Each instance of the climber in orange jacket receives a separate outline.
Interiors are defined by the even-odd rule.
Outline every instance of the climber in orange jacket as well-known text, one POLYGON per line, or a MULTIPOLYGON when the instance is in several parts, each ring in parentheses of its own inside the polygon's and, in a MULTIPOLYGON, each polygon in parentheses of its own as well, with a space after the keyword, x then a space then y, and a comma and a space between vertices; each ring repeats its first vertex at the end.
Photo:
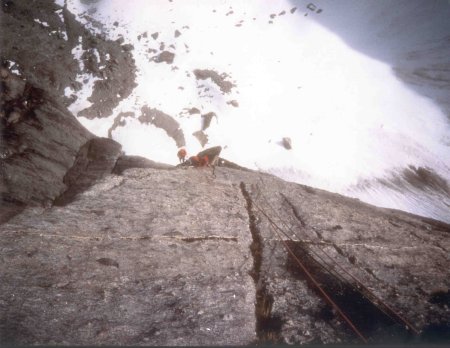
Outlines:
POLYGON ((185 157, 186 159, 187 154, 186 150, 183 148, 182 148, 178 151, 177 155, 179 159, 180 163, 184 163, 185 161, 185 157))

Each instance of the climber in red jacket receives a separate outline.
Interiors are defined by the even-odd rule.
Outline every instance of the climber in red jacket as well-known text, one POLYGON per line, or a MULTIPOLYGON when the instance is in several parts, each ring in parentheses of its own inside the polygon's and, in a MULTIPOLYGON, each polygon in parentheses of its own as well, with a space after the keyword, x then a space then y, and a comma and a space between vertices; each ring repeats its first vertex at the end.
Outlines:
POLYGON ((200 152, 195 156, 192 156, 181 164, 183 166, 204 167, 211 167, 213 170, 213 174, 215 177, 215 167, 217 164, 219 159, 219 155, 222 149, 223 148, 219 146, 206 149, 200 152))

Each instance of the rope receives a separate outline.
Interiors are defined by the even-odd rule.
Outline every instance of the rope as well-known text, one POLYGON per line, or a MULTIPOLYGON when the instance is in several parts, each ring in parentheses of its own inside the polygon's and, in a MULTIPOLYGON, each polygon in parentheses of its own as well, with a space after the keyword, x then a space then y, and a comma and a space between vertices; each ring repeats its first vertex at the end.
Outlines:
MULTIPOLYGON (((375 294, 368 288, 357 278, 349 272, 338 263, 323 249, 316 245, 317 248, 331 260, 331 262, 357 283, 356 289, 359 287, 364 290, 367 294, 361 292, 362 295, 368 300, 373 303, 375 302, 385 308, 379 308, 382 312, 395 321, 399 323, 403 324, 417 335, 420 335, 417 329, 396 311, 375 294), (372 296, 371 300, 368 295, 372 296)), ((321 257, 313 250, 309 249, 311 251, 321 260, 330 267, 333 267, 333 272, 332 272, 313 258, 315 262, 319 264, 320 266, 331 274, 335 273, 334 274, 337 279, 343 279, 347 282, 349 281, 334 271, 334 266, 332 266, 321 257)), ((290 232, 294 234, 300 241, 301 239, 293 229, 285 224, 283 220, 278 214, 265 197, 263 193, 260 191, 261 194, 266 203, 270 208, 277 216, 284 226, 288 228, 290 232)), ((279 194, 289 203, 290 203, 285 195, 279 194)), ((260 178, 261 182, 263 182, 262 178, 260 178)), ((291 240, 293 239, 287 237, 291 240)))
POLYGON ((312 275, 298 258, 288 245, 282 237, 280 233, 287 234, 260 208, 258 204, 255 203, 253 199, 249 196, 249 198, 252 203, 268 220, 272 225, 277 228, 272 230, 275 232, 282 242, 289 253, 294 259, 303 271, 307 277, 314 285, 323 296, 325 299, 336 311, 350 327, 364 343, 368 342, 364 336, 356 327, 340 308, 330 297, 315 279, 312 275), (279 232, 276 230, 281 230, 281 233, 279 232))

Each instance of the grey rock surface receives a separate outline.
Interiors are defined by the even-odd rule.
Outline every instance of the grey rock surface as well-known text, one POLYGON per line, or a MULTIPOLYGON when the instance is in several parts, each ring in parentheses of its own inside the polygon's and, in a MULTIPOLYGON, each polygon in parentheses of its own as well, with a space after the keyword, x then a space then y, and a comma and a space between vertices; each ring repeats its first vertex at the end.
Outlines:
POLYGON ((17 207, 29 204, 34 205, 50 204, 60 193, 66 189, 63 179, 67 171, 71 167, 80 146, 93 137, 60 103, 56 102, 44 91, 35 87, 21 78, 8 72, 1 83, 5 86, 2 90, 2 111, 5 117, 0 118, 0 130, 2 135, 0 164, 1 176, 1 203, 2 207, 1 220, 6 220, 15 212, 17 207), (20 115, 15 123, 8 123, 8 115, 11 109, 20 115), (39 91, 39 100, 33 99, 34 91, 39 91))
POLYGON ((360 342, 354 333, 305 276, 287 250, 285 242, 353 321, 369 342, 398 342, 449 341, 448 330, 450 319, 448 308, 450 225, 397 211, 373 207, 357 200, 291 183, 261 173, 218 167, 215 179, 209 169, 126 169, 121 176, 109 175, 81 194, 64 207, 28 208, 0 227, 0 314, 0 342, 28 344, 117 344, 174 345, 248 344, 254 342, 317 343, 360 342), (420 334, 414 335, 383 313, 381 304, 364 300, 363 289, 357 290, 343 269, 358 279, 375 295, 409 322, 420 334), (312 261, 318 254, 329 264, 320 261, 342 277, 332 276, 312 261), (270 220, 287 233, 277 236, 270 220))
POLYGON ((64 205, 72 201, 77 194, 84 191, 96 182, 112 172, 119 157, 122 153, 120 144, 108 138, 95 138, 90 140, 81 147, 72 166, 67 172, 63 180, 68 189, 55 199, 54 205, 64 205))
POLYGON ((449 342, 450 315, 449 310, 449 272, 450 225, 393 210, 377 208, 353 199, 300 185, 286 183, 268 176, 258 182, 249 178, 245 186, 252 203, 250 214, 254 216, 254 228, 261 241, 262 254, 260 276, 262 296, 271 299, 270 308, 272 313, 263 320, 274 321, 266 333, 280 341, 291 343, 318 343, 355 342, 355 335, 348 326, 323 299, 317 300, 317 290, 310 282, 280 240, 286 240, 298 259, 304 264, 352 320, 369 342, 412 342, 436 339, 449 342), (367 291, 355 291, 355 279, 412 325, 420 334, 416 336, 405 330, 405 324, 389 318, 381 312, 379 304, 373 305, 362 296, 367 291), (265 214, 269 216, 286 234, 279 236, 265 214), (311 260, 315 260, 340 277, 332 276, 311 260))
POLYGON ((78 79, 81 74, 90 74, 97 79, 90 101, 92 105, 81 113, 87 117, 104 117, 124 98, 130 94, 134 86, 135 66, 130 52, 124 52, 119 43, 106 40, 102 35, 93 35, 77 21, 70 12, 51 1, 41 2, 23 0, 3 1, 0 9, 2 78, 0 121, 1 143, 1 201, 0 222, 4 222, 27 205, 51 205, 53 200, 68 188, 62 180, 72 165, 81 146, 94 136, 81 126, 65 107, 74 101, 75 96, 65 97, 65 89, 79 90, 82 86, 78 79), (71 52, 79 44, 84 52, 81 58, 81 65, 71 52))
POLYGON ((248 251, 251 242, 244 200, 240 194, 239 186, 226 180, 213 181, 209 173, 186 170, 171 171, 148 169, 130 169, 121 176, 110 176, 83 193, 71 204, 46 210, 31 208, 1 227, 0 296, 0 342, 20 344, 119 344, 176 345, 247 344, 255 339, 254 284, 248 273, 253 264, 248 251))
POLYGON ((174 168, 174 166, 162 163, 156 162, 140 156, 133 156, 123 155, 118 158, 114 168, 113 169, 112 173, 120 175, 127 169, 134 168, 148 168, 161 169, 165 169, 169 170, 174 168))

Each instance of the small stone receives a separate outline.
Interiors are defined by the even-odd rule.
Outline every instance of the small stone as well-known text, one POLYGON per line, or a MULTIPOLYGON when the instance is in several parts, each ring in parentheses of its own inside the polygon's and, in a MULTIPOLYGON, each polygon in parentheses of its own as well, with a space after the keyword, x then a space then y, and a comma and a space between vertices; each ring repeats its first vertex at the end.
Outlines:
POLYGON ((282 143, 285 148, 289 150, 292 149, 292 143, 291 138, 287 137, 285 137, 282 139, 282 143))

